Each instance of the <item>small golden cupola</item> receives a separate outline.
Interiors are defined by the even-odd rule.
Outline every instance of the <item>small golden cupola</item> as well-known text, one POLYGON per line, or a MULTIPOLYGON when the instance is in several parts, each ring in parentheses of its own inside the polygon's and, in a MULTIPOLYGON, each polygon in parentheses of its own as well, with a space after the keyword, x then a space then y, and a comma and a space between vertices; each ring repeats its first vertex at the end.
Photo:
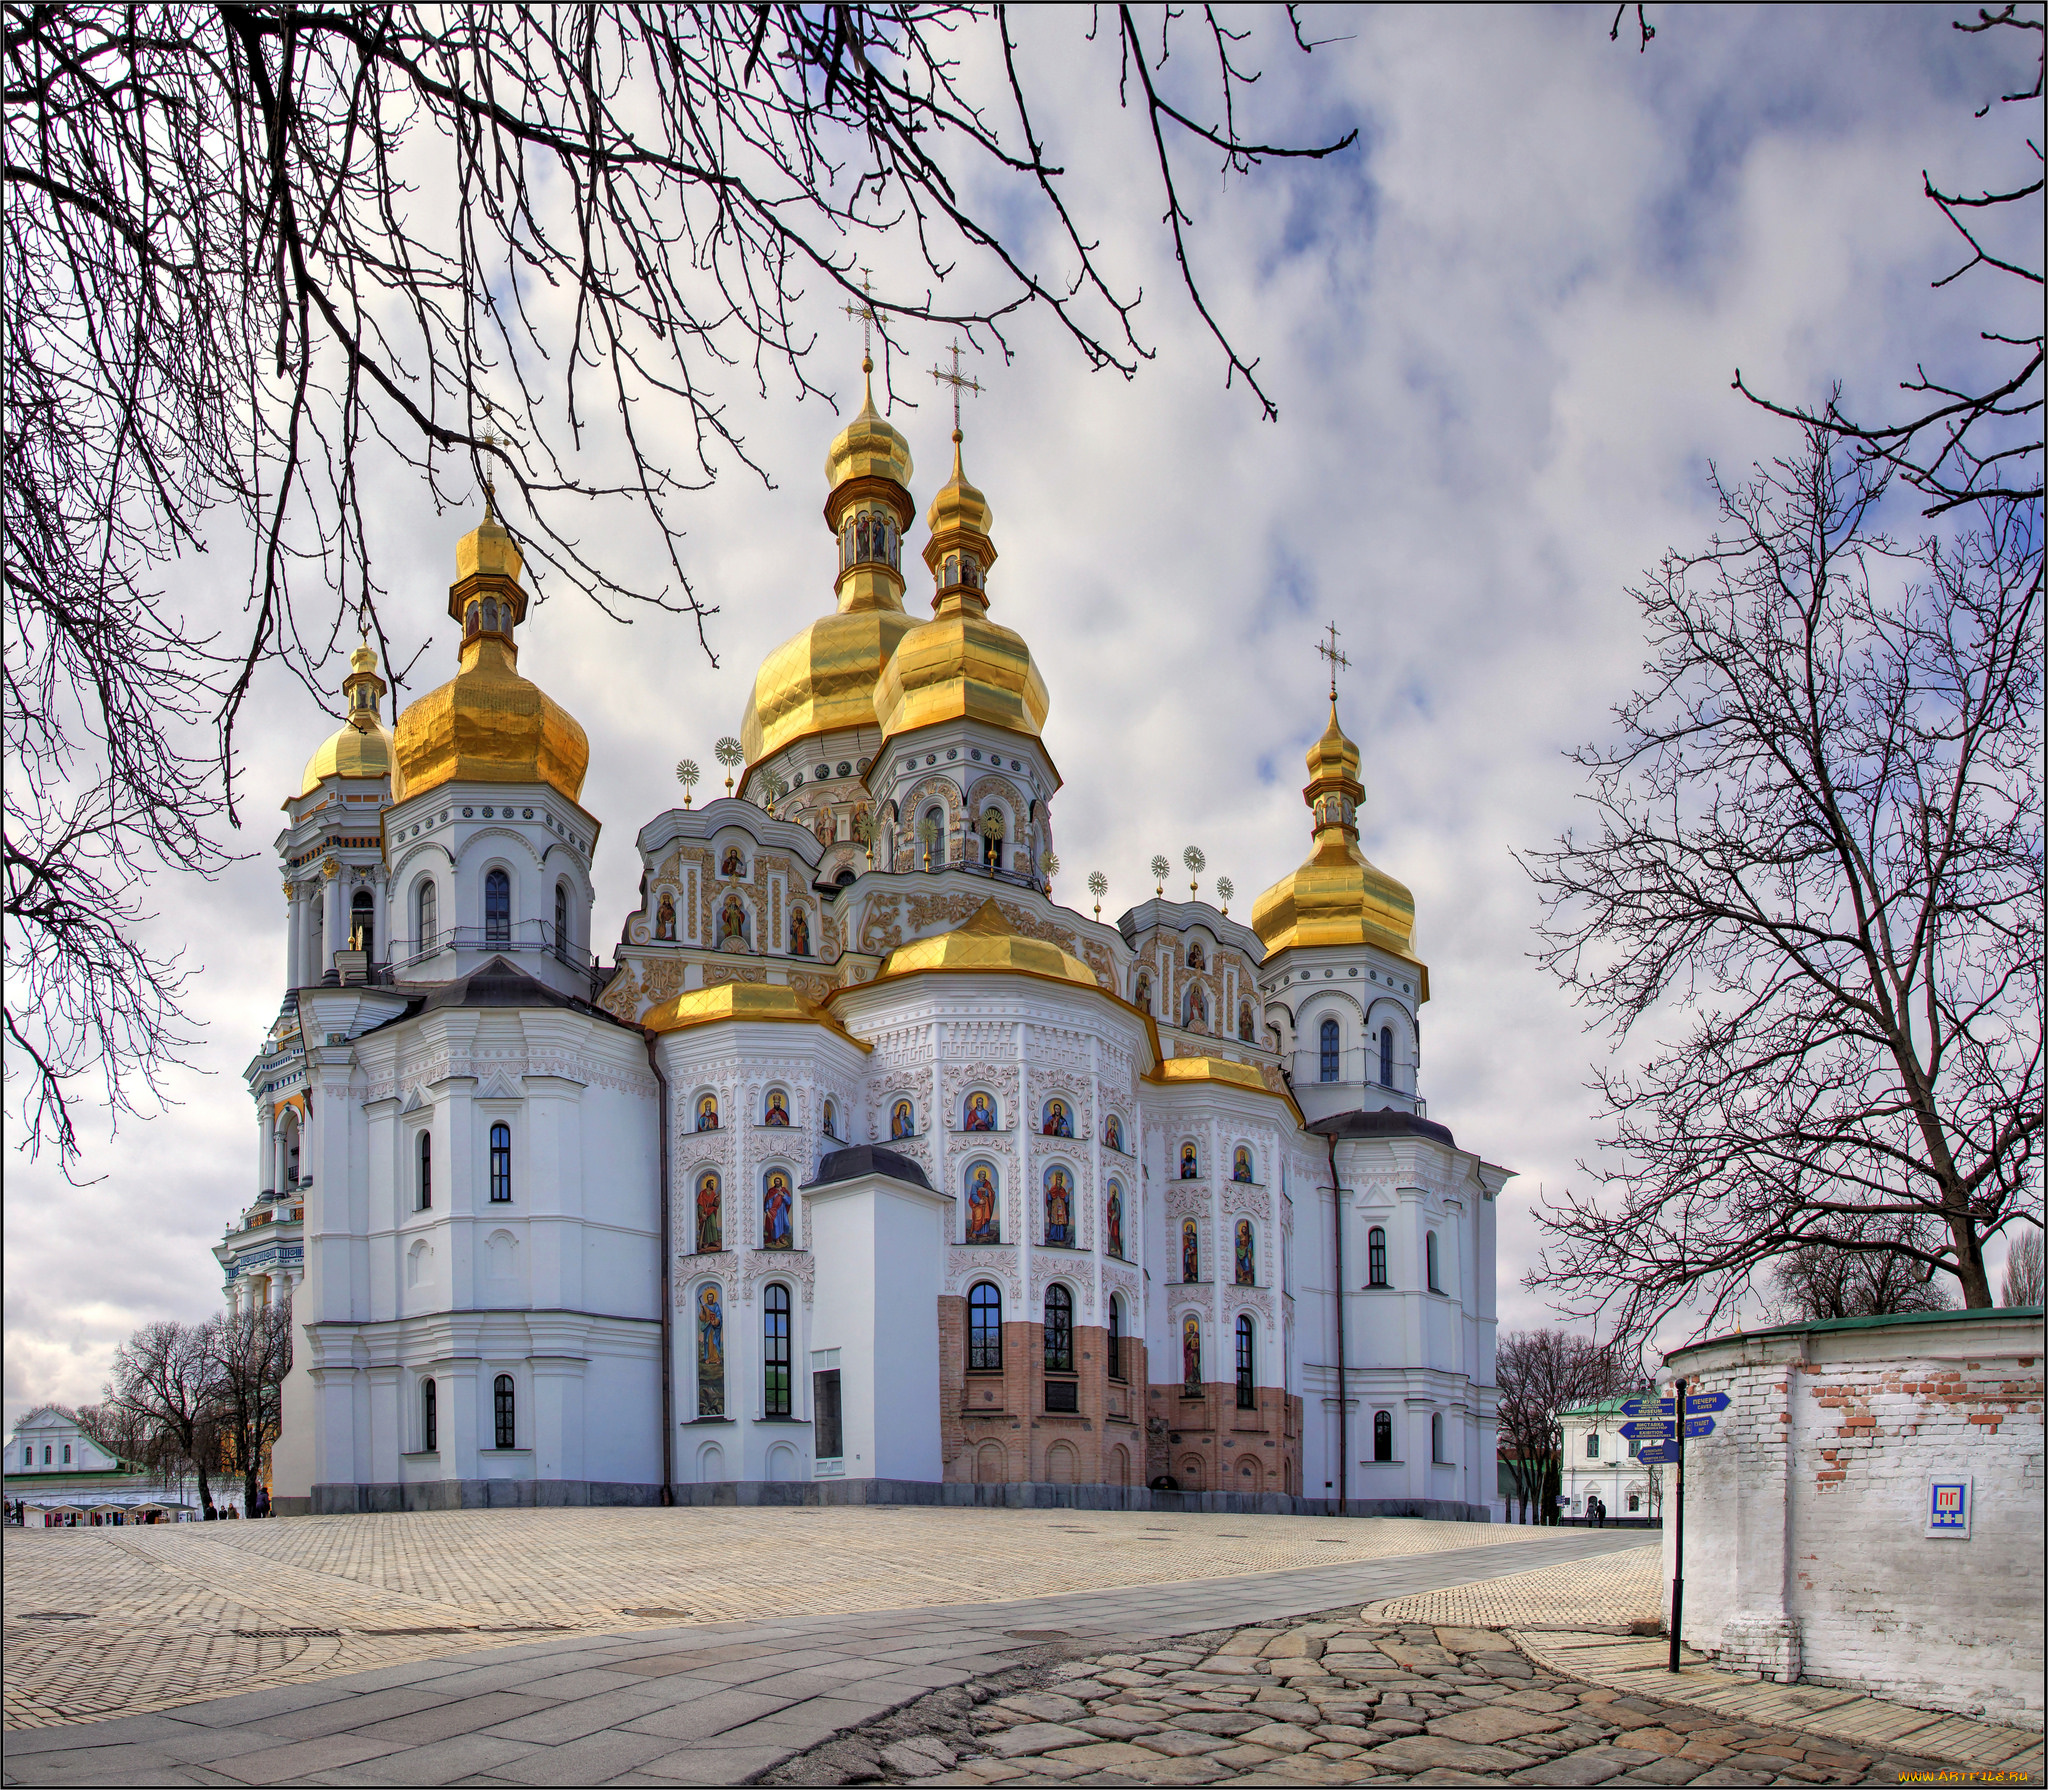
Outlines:
POLYGON ((935 724, 964 718, 1037 738, 1050 708, 1047 687, 1021 634, 988 620, 987 576, 997 556, 991 538, 992 514, 984 495, 967 480, 962 464, 962 432, 955 427, 952 475, 932 500, 926 519, 932 534, 923 554, 937 586, 933 618, 905 636, 883 675, 875 699, 876 714, 887 740, 935 724))
POLYGON ((769 653, 758 672, 739 734, 749 768, 804 740, 820 735, 874 727, 875 686, 901 638, 915 625, 903 606, 902 542, 916 515, 909 486, 913 468, 908 441, 874 407, 871 385, 872 359, 863 358, 864 402, 858 414, 832 441, 825 461, 829 491, 823 516, 838 540, 836 608, 769 653))
POLYGON ((309 758, 302 780, 301 797, 312 794, 323 780, 330 777, 377 779, 390 775, 393 767, 392 736, 381 724, 379 704, 388 687, 378 672, 378 655, 365 641, 351 654, 351 669, 342 686, 347 714, 346 722, 309 758))
POLYGON ((1415 965, 1421 998, 1427 1000, 1427 968, 1413 954, 1414 902, 1410 890, 1366 859, 1358 847, 1357 809, 1365 794, 1359 775, 1360 751, 1341 729, 1333 687, 1328 725, 1306 755, 1309 780, 1302 794, 1314 817, 1313 850, 1302 866, 1267 889, 1254 903, 1251 924, 1265 945, 1269 963, 1276 953, 1295 947, 1370 946, 1415 965))
POLYGON ((452 781, 545 784, 573 802, 578 799, 588 766, 588 738, 574 718, 517 670, 516 626, 526 618, 527 596, 519 582, 523 561, 515 541, 495 516, 487 494, 485 518, 457 547, 456 581, 450 587, 449 614, 461 624, 460 668, 455 679, 411 703, 398 718, 392 798, 398 802, 452 781))

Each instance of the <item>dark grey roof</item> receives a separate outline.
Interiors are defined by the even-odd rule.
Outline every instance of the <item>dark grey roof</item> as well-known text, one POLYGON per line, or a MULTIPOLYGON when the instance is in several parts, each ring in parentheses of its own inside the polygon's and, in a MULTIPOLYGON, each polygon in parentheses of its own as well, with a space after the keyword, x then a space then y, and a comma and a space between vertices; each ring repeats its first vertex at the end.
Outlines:
POLYGON ((1388 1109, 1337 1114, 1310 1123, 1306 1129, 1319 1136, 1353 1139, 1409 1135, 1426 1137, 1452 1148, 1456 1147, 1452 1132, 1444 1125, 1409 1113, 1388 1109))
POLYGON ((855 1179, 870 1174, 881 1175, 932 1191, 923 1170, 915 1161, 900 1153, 879 1146, 866 1145, 843 1148, 825 1156, 810 1187, 855 1179))
POLYGON ((489 1008, 528 1009, 546 1007, 566 1009, 635 1031, 639 1030, 589 1002, 550 987, 515 966, 503 956, 495 956, 466 975, 439 984, 391 984, 394 991, 411 996, 404 1012, 383 1024, 396 1024, 433 1010, 489 1008))

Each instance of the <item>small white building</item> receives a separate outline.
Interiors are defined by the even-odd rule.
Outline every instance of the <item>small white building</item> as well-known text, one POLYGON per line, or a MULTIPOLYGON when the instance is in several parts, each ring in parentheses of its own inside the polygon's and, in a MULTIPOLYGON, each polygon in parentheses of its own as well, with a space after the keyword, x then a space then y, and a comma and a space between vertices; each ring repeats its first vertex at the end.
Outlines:
MULTIPOLYGON (((1793 1325, 1706 1341, 1667 1355, 1665 1395, 1682 1376, 1689 1394, 1725 1393, 1713 1433, 1685 1446, 1684 1641, 1726 1665, 1784 1683, 1801 1681, 1885 1695, 1911 1704, 2040 1729, 2043 1719, 2043 1317, 2036 1308, 1934 1313, 1793 1325)), ((1675 1523, 1664 1529, 1665 1578, 1674 1573, 1675 1523)))
POLYGON ((1596 1495, 1605 1506, 1607 1523, 1650 1523, 1661 1515, 1663 1471, 1640 1460, 1641 1443, 1620 1433, 1629 1420, 1619 1397, 1560 1412, 1562 1451, 1559 1515, 1566 1520, 1588 1520, 1590 1500, 1596 1495))
POLYGON ((162 1484, 143 1471, 117 1459, 89 1435, 72 1412, 60 1405, 44 1404, 24 1415, 8 1440, 5 1459, 5 1501, 26 1526, 82 1526, 106 1523, 181 1520, 200 1514, 196 1495, 182 1487, 162 1484))

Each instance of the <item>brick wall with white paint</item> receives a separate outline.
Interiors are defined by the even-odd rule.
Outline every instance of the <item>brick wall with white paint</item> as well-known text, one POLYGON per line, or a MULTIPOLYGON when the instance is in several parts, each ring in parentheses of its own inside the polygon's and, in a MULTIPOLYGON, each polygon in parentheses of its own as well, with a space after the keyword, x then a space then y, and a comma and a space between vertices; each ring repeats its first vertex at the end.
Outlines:
MULTIPOLYGON (((1664 1391, 1682 1374, 1689 1393, 1726 1392, 1730 1401, 1712 1436, 1686 1444, 1684 1640, 1728 1664, 1778 1680, 1841 1686, 2040 1729, 2043 1719, 2043 1325, 2040 1311, 1954 1314, 1791 1327, 1710 1341, 1667 1356, 1664 1391), (1927 1535, 1926 1513, 1931 1479, 1968 1475, 1974 1502, 1969 1537, 1927 1535)), ((1669 1583, 1677 1539, 1668 1492, 1664 1566, 1669 1583)))

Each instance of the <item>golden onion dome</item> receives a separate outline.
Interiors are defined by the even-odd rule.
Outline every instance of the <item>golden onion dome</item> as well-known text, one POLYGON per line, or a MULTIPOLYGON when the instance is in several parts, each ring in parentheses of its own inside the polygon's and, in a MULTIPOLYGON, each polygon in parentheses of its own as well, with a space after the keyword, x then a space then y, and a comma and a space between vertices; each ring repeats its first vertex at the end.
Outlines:
POLYGON ((590 759, 586 733, 568 712, 518 672, 513 627, 525 617, 526 597, 518 582, 522 562, 516 543, 488 509, 484 522, 457 545, 457 579, 450 589, 450 613, 464 625, 458 676, 410 704, 397 720, 392 797, 397 802, 452 781, 548 785, 571 801, 578 800, 590 759))
POLYGON ((1370 945, 1415 965, 1421 999, 1428 1000, 1427 967, 1413 956, 1414 900, 1409 888, 1368 861, 1357 845, 1356 807, 1364 792, 1358 777, 1359 752, 1340 727, 1333 693, 1329 724, 1306 756, 1310 780, 1303 793, 1316 819, 1313 851, 1301 866, 1263 892, 1254 903, 1251 925, 1266 946, 1266 957, 1294 947, 1370 945))
POLYGON ((381 724, 378 704, 387 687, 378 674, 378 657, 365 641, 351 655, 351 671, 342 684, 349 719, 318 748, 306 764, 299 796, 311 795, 323 780, 330 777, 377 779, 391 775, 393 763, 392 736, 381 724))
POLYGON ((1017 933, 991 897, 967 921, 952 931, 907 943, 889 952, 875 981, 926 971, 983 972, 1011 972, 1075 984, 1102 993, 1101 984, 1088 965, 1053 942, 1029 938, 1017 933))
POLYGON ((850 1036, 832 1015, 808 1001, 796 989, 784 984, 729 984, 688 991, 651 1008, 640 1022, 647 1031, 661 1033, 683 1030, 727 1020, 758 1023, 809 1023, 823 1025, 869 1052, 874 1047, 850 1036))
POLYGON ((989 532, 993 517, 984 496, 965 479, 957 429, 952 476, 931 503, 927 518, 932 533, 924 555, 938 585, 933 618, 902 638, 877 687, 874 707, 886 739, 950 720, 970 719, 1036 738, 1049 712, 1049 692, 1022 635, 987 619, 986 577, 997 556, 989 532))
POLYGON ((871 385, 872 360, 863 359, 864 401, 860 411, 834 438, 827 452, 825 467, 828 486, 835 489, 853 479, 877 477, 908 488, 914 471, 908 440, 874 408, 871 385))

